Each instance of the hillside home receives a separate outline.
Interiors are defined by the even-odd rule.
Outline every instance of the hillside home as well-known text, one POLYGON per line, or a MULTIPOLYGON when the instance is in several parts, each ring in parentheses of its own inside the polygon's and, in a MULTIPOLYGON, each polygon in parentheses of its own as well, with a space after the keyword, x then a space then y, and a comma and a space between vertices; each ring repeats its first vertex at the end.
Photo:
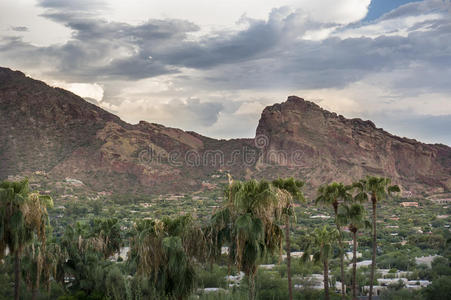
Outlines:
POLYGON ((401 206, 404 207, 417 207, 419 206, 418 203, 419 202, 401 202, 401 206))
POLYGON ((446 198, 442 199, 431 199, 429 200, 435 204, 447 204, 451 203, 451 198, 446 198))

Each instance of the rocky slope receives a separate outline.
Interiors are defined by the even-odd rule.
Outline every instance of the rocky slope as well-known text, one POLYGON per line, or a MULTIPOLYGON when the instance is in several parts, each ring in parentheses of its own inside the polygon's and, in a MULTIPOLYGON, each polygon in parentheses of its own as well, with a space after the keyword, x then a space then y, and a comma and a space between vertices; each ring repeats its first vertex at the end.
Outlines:
MULTIPOLYGON (((127 124, 114 115, 65 90, 50 87, 44 83, 27 77, 23 73, 0 67, 0 180, 12 175, 27 174, 38 171, 44 172, 56 180, 63 179, 67 177, 79 179, 95 190, 111 190, 122 193, 129 192, 161 193, 191 191, 201 188, 203 180, 218 169, 227 158, 219 159, 217 150, 221 149, 226 155, 231 153, 234 148, 253 147, 252 140, 241 139, 228 141, 211 139, 198 134, 142 121, 136 125, 127 124)), ((225 166, 238 176, 244 175, 247 169, 238 159, 235 163, 225 166)))
POLYGON ((257 136, 264 136, 269 138, 264 149, 264 158, 269 164, 286 165, 287 169, 295 167, 300 171, 302 177, 309 178, 309 183, 314 186, 334 180, 348 182, 369 174, 391 177, 395 182, 401 184, 404 190, 410 191, 415 194, 442 192, 451 190, 451 148, 447 146, 438 144, 433 145, 421 143, 415 140, 395 136, 375 126, 371 121, 364 121, 360 119, 347 119, 342 116, 325 110, 313 103, 291 95, 286 102, 265 108, 262 114, 257 130, 257 136), (282 148, 288 160, 274 154, 282 148))
POLYGON ((286 102, 268 107, 263 111, 255 139, 216 140, 194 133, 142 121, 135 125, 127 124, 112 114, 65 90, 50 87, 44 83, 27 77, 20 72, 0 67, 0 180, 8 176, 40 171, 57 180, 68 177, 78 179, 98 191, 161 193, 194 191, 209 185, 207 181, 215 174, 228 171, 237 178, 293 176, 306 180, 311 191, 320 183, 338 180, 348 182, 368 174, 389 176, 413 193, 431 193, 451 190, 451 148, 443 145, 427 145, 413 140, 397 137, 375 127, 372 122, 345 118, 324 110, 315 104, 296 97, 289 97, 286 102))

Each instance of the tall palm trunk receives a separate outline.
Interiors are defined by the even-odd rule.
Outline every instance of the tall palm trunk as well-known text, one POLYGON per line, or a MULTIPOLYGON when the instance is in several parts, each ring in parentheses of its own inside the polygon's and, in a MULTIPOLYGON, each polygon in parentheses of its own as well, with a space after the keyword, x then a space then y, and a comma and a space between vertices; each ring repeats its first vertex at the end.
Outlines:
POLYGON ((286 242, 287 262, 287 268, 288 286, 289 296, 289 300, 293 300, 292 291, 292 287, 291 268, 291 255, 290 230, 290 221, 289 216, 287 213, 285 222, 286 222, 285 230, 287 231, 285 232, 286 238, 286 242))
POLYGON ((249 274, 248 278, 249 290, 249 300, 254 300, 255 298, 255 274, 249 274))
POLYGON ((33 284, 32 289, 32 298, 30 299, 35 300, 37 299, 37 293, 38 289, 36 285, 37 284, 33 284))
POLYGON ((20 259, 18 251, 15 255, 14 263, 15 281, 14 298, 15 300, 19 300, 20 286, 20 259))
POLYGON ((40 276, 40 269, 41 268, 37 267, 37 271, 36 278, 35 282, 32 285, 32 300, 36 300, 38 295, 39 290, 40 276))
POLYGON ((342 299, 344 300, 345 298, 345 293, 346 295, 344 281, 345 280, 344 271, 344 249, 342 239, 342 234, 340 230, 340 226, 338 225, 337 224, 337 228, 339 231, 339 237, 338 241, 340 249, 340 263, 341 287, 342 299))
POLYGON ((372 299, 373 289, 374 276, 376 264, 377 239, 376 224, 376 219, 377 215, 376 212, 377 206, 376 208, 377 201, 376 197, 374 194, 371 196, 372 206, 372 234, 373 232, 372 239, 372 260, 370 278, 369 296, 369 300, 371 300, 372 299))
POLYGON ((341 286, 342 299, 344 300, 345 299, 345 295, 344 274, 344 249, 342 239, 342 234, 341 229, 338 223, 338 203, 334 204, 335 222, 337 229, 339 233, 339 239, 338 239, 340 251, 340 258, 341 286))
POLYGON ((325 259, 323 263, 324 267, 324 284, 325 296, 325 300, 329 300, 330 299, 329 292, 329 286, 328 273, 329 271, 327 259, 326 261, 325 259))
POLYGON ((231 266, 230 261, 228 261, 227 266, 227 291, 230 287, 230 280, 231 266))
POLYGON ((352 299, 355 300, 357 299, 356 292, 357 285, 356 284, 356 256, 357 240, 356 235, 357 231, 354 229, 352 229, 353 237, 353 257, 352 276, 352 299))

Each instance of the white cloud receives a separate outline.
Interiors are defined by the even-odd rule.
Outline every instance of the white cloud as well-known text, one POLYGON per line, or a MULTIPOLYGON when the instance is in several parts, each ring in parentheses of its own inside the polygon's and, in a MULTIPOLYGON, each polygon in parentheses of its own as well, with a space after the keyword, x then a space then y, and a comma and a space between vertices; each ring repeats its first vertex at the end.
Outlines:
POLYGON ((262 103, 255 101, 251 102, 246 102, 242 104, 241 105, 235 113, 237 115, 260 115, 265 106, 262 103))
POLYGON ((358 21, 364 18, 368 11, 368 7, 371 1, 372 0, 324 0, 314 1, 302 0, 300 1, 296 1, 295 7, 301 9, 306 12, 313 20, 324 23, 332 23, 347 24, 358 21))
POLYGON ((194 0, 186 1, 176 0, 154 1, 131 0, 127 1, 117 0, 109 1, 110 10, 105 13, 108 19, 128 22, 133 24, 137 24, 148 19, 153 18, 163 19, 167 18, 182 19, 191 21, 199 25, 204 28, 216 29, 223 28, 236 28, 236 22, 244 15, 250 18, 266 20, 271 10, 275 8, 287 6, 293 9, 301 9, 309 15, 314 21, 346 24, 357 21, 365 17, 369 5, 371 0, 317 0, 313 1, 305 0, 239 0, 217 1, 194 0))
POLYGON ((356 38, 365 37, 374 38, 385 35, 386 36, 401 36, 406 37, 411 31, 427 31, 428 24, 427 21, 434 21, 444 18, 441 14, 432 13, 428 14, 415 16, 405 16, 397 18, 394 18, 367 25, 354 28, 350 28, 334 33, 333 35, 344 39, 347 38, 356 38), (421 26, 414 26, 419 24, 421 26))
POLYGON ((49 81, 48 83, 53 86, 57 86, 64 89, 68 90, 84 98, 91 98, 96 100, 100 102, 103 98, 104 91, 101 85, 100 85, 96 83, 90 84, 92 83, 70 83, 58 81, 49 81))

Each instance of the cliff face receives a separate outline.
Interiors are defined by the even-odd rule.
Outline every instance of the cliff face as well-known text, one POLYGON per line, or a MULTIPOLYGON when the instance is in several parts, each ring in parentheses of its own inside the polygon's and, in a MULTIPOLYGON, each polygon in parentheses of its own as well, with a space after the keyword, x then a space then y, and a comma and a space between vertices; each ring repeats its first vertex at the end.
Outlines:
POLYGON ((238 159, 235 163, 223 164, 234 148, 252 147, 252 140, 240 139, 228 141, 211 139, 198 134, 142 121, 136 125, 127 124, 114 115, 65 90, 50 87, 42 82, 26 77, 23 73, 0 67, 0 180, 10 175, 20 175, 42 170, 57 180, 67 177, 79 179, 96 190, 109 190, 125 192, 133 192, 158 193, 192 191, 200 188, 204 179, 217 169, 227 169, 239 176, 247 173, 247 166, 242 166, 238 159))
POLYGON ((334 180, 348 182, 369 174, 391 177, 394 181, 402 185, 405 189, 417 194, 439 192, 445 190, 451 190, 451 148, 444 145, 432 145, 421 143, 411 139, 397 137, 375 126, 371 121, 364 121, 360 119, 347 119, 340 115, 326 111, 315 104, 292 95, 286 102, 268 107, 263 111, 257 130, 257 135, 266 136, 268 142, 264 149, 264 154, 267 164, 284 162, 287 168, 298 167, 303 177, 307 177, 313 186, 334 180), (284 160, 273 154, 283 150, 287 158, 296 157, 296 150, 298 159, 284 160))
POLYGON ((119 118, 81 99, 77 96, 64 90, 51 88, 42 82, 26 78, 23 73, 0 68, 0 158, 1 162, 0 176, 38 169, 48 170, 69 157, 75 149, 93 144, 96 131, 104 127, 107 122, 120 122, 119 118))
POLYGON ((56 180, 69 177, 81 180, 95 190, 156 193, 194 191, 204 186, 214 173, 229 171, 236 179, 255 177, 271 179, 280 176, 295 176, 307 181, 311 191, 320 184, 338 180, 348 182, 368 174, 389 176, 406 189, 416 193, 431 193, 451 190, 451 148, 443 145, 429 145, 397 137, 375 127, 372 122, 345 118, 324 110, 315 104, 296 97, 289 97, 286 102, 265 108, 260 119, 255 139, 216 140, 198 134, 143 121, 135 125, 127 124, 114 115, 65 90, 49 87, 45 83, 28 78, 22 73, 0 67, 0 180, 10 175, 19 175, 42 170, 56 180))

